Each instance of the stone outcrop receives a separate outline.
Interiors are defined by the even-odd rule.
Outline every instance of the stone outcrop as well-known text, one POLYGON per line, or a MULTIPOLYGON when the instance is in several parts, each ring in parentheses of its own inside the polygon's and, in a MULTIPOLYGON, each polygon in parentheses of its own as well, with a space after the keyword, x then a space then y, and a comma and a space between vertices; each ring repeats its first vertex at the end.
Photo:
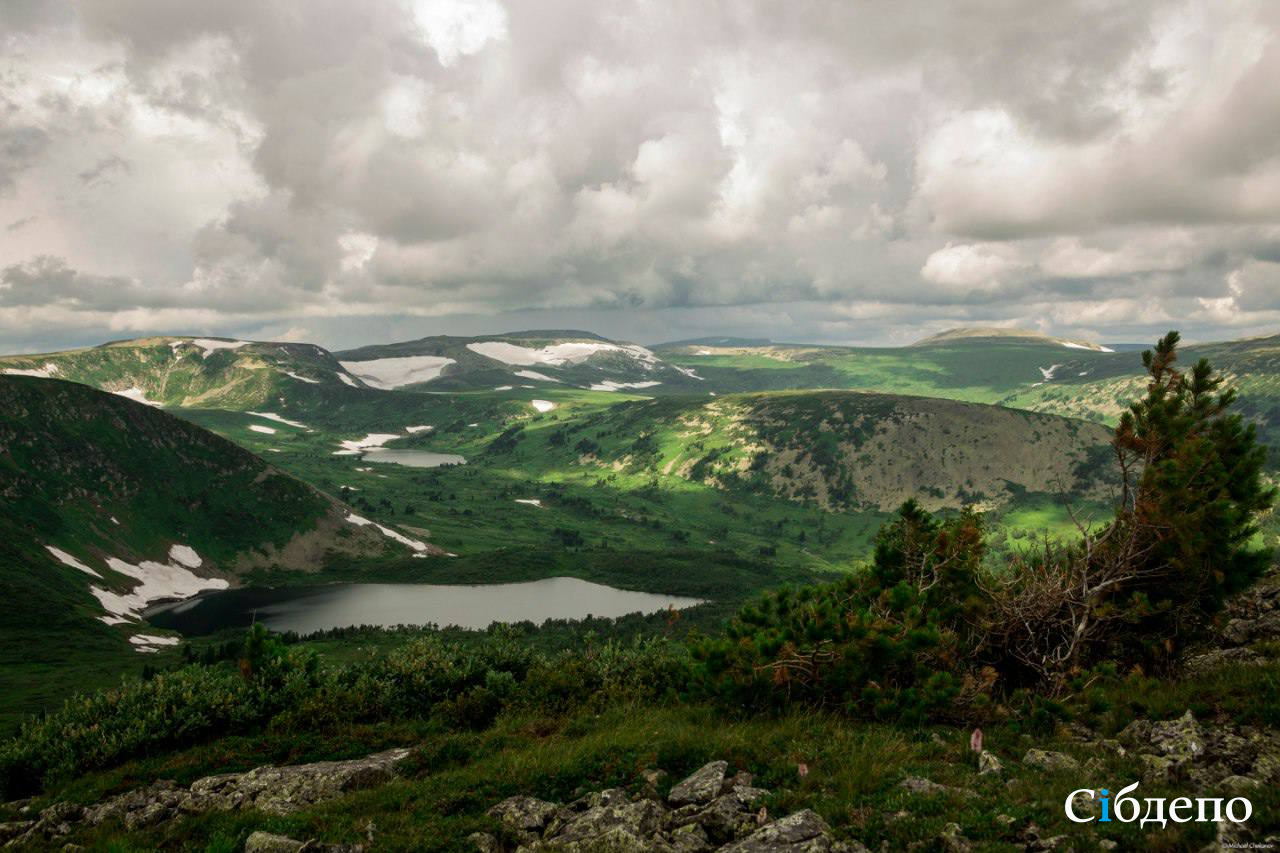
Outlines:
MULTIPOLYGON (((867 850, 861 844, 836 841, 825 822, 809 809, 772 821, 763 805, 770 792, 752 786, 749 773, 728 777, 727 761, 711 762, 671 788, 665 801, 653 795, 633 797, 623 788, 590 793, 564 806, 525 796, 510 797, 487 812, 502 823, 504 835, 515 839, 521 852, 562 851, 569 853, 592 851, 664 851, 668 853, 699 853, 703 851, 731 851, 735 853, 854 853, 867 850)), ((470 838, 478 851, 493 853, 506 849, 497 836, 479 832, 470 838)))
MULTIPOLYGON (((5 842, 8 847, 18 847, 30 842, 59 838, 82 826, 96 826, 106 821, 119 820, 127 830, 136 830, 181 816, 207 812, 252 809, 283 815, 339 797, 346 793, 386 783, 394 778, 396 765, 409 755, 408 749, 393 749, 359 759, 286 766, 264 766, 245 772, 203 777, 186 788, 165 780, 114 797, 88 808, 70 803, 57 803, 40 812, 38 819, 5 842)), ((308 850, 330 849, 311 845, 308 850)))

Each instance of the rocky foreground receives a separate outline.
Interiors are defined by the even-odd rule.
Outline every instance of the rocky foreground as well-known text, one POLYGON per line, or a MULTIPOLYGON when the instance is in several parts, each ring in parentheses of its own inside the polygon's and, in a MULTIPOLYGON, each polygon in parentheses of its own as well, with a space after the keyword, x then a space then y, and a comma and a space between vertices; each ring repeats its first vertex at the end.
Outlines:
MULTIPOLYGON (((725 853, 769 853, 783 850, 798 853, 857 853, 868 849, 859 843, 835 841, 824 820, 809 809, 772 821, 762 804, 771 792, 752 786, 752 775, 741 772, 729 778, 727 762, 716 760, 673 787, 664 799, 656 795, 662 771, 647 773, 647 792, 635 797, 622 788, 592 793, 564 805, 525 796, 510 797, 489 811, 517 841, 519 851, 563 851, 567 853, 598 851, 679 853, 716 850, 725 853)), ((478 833, 470 837, 480 853, 499 853, 507 849, 494 834, 478 833)))

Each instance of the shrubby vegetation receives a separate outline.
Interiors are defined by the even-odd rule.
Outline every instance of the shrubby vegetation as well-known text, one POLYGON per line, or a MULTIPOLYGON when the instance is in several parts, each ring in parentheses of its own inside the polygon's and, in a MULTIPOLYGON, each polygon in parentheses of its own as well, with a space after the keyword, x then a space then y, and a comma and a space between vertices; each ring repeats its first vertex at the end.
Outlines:
POLYGON ((426 721, 456 733, 488 727, 503 713, 565 721, 621 704, 656 710, 682 699, 704 700, 720 709, 774 712, 811 709, 900 724, 970 721, 1024 714, 1028 726, 1061 714, 1071 702, 1099 711, 1114 707, 1113 692, 1134 684, 1129 705, 1162 701, 1150 682, 1219 610, 1225 596, 1251 582, 1266 564, 1269 554, 1250 545, 1256 519, 1276 498, 1260 477, 1264 457, 1251 428, 1229 411, 1235 397, 1203 362, 1184 375, 1175 368, 1177 337, 1170 334, 1147 358, 1151 386, 1116 430, 1115 449, 1126 487, 1112 519, 1096 527, 1081 519, 1079 542, 1064 546, 1045 542, 992 567, 987 556, 982 517, 970 511, 939 519, 910 500, 878 534, 870 569, 839 581, 777 592, 743 608, 722 633, 679 641, 660 637, 582 641, 551 647, 528 642, 519 629, 494 629, 473 640, 427 632, 372 659, 325 667, 311 650, 254 628, 231 660, 222 655, 68 702, 61 710, 28 723, 17 737, 0 746, 0 798, 12 798, 78 774, 232 735, 265 733, 278 740, 397 721, 426 721))
POLYGON ((775 594, 743 610, 724 636, 701 640, 693 646, 701 680, 711 694, 744 708, 771 708, 798 700, 877 718, 910 721, 982 716, 1011 691, 1029 687, 1059 697, 1082 670, 1103 665, 1159 672, 1168 668, 1187 641, 1196 637, 1229 595, 1254 581, 1270 561, 1270 551, 1251 547, 1258 515, 1271 507, 1276 491, 1264 485, 1265 448, 1257 443, 1254 428, 1229 411, 1236 395, 1203 359, 1185 374, 1175 367, 1178 337, 1173 331, 1143 356, 1150 378, 1146 396, 1121 418, 1113 443, 1124 487, 1113 519, 1098 528, 1081 521, 1079 541, 1064 546, 1050 542, 1014 555, 1003 567, 984 567, 981 519, 968 512, 942 522, 909 500, 879 535, 871 571, 837 583, 775 594))
POLYGON ((59 711, 26 724, 17 736, 0 747, 0 799, 12 799, 54 781, 135 758, 224 736, 265 730, 282 737, 365 722, 438 718, 444 725, 464 730, 488 726, 503 709, 516 708, 552 713, 607 705, 624 699, 658 701, 686 688, 687 670, 681 650, 664 640, 605 641, 578 647, 574 652, 546 653, 533 650, 514 632, 496 628, 476 643, 464 644, 427 633, 374 661, 329 668, 321 667, 314 652, 289 647, 259 626, 249 630, 237 661, 208 665, 195 664, 68 701, 59 711))

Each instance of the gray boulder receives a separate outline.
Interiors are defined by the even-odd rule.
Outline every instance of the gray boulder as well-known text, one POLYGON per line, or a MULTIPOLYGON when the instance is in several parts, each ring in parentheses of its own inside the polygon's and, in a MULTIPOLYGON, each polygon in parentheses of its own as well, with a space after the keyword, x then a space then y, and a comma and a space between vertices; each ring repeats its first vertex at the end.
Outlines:
POLYGON ((723 787, 728 766, 726 761, 714 761, 707 764, 672 788, 667 799, 669 804, 676 807, 699 803, 708 803, 720 794, 723 787))
POLYGON ((513 796, 490 808, 486 813, 518 832, 541 832, 560 807, 555 804, 527 796, 513 796))
POLYGON ((1078 772, 1080 768, 1079 762, 1064 753, 1037 749, 1030 749, 1023 758, 1023 765, 1047 772, 1062 772, 1067 771, 1078 772))

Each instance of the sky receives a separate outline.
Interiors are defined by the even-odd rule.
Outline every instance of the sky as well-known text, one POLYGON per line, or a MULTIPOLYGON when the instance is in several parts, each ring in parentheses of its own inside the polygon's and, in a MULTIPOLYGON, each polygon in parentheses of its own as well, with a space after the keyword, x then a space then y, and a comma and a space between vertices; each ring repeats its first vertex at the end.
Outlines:
POLYGON ((1070 338, 1147 342, 1170 327, 1197 341, 1280 332, 1280 2, 1261 0, 871 2, 574 0, 5 0, 0 1, 0 351, 29 352, 155 334, 198 334, 309 341, 336 348, 440 334, 474 334, 532 328, 581 328, 642 343, 720 334, 815 342, 903 344, 956 325, 1018 326, 1070 338))

